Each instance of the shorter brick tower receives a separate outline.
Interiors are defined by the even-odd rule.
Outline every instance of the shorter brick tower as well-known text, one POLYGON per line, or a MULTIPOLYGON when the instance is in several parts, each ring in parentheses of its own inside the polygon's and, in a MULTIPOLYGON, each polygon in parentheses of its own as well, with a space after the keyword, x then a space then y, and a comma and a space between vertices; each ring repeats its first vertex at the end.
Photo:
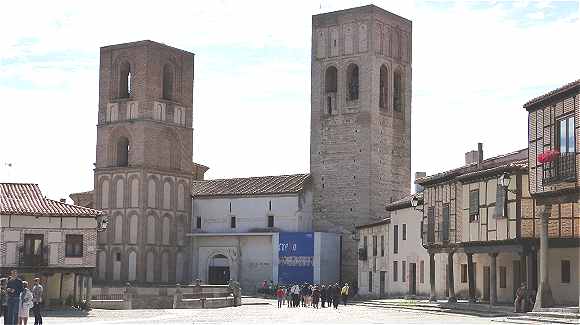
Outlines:
POLYGON ((191 201, 190 189, 193 170, 192 157, 192 105, 194 70, 194 54, 152 41, 140 41, 103 47, 100 51, 99 107, 98 112, 94 202, 96 208, 107 212, 110 218, 108 231, 99 234, 97 260, 98 280, 109 282, 174 283, 189 279, 189 262, 190 249, 185 234, 190 227, 191 201))

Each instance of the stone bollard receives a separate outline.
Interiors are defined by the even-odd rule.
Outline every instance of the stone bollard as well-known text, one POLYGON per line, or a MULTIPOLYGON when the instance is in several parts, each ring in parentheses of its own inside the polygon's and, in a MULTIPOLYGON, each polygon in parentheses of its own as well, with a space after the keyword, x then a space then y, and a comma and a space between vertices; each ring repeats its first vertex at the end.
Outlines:
POLYGON ((241 288, 239 282, 232 280, 230 280, 229 283, 229 287, 232 291, 233 297, 233 306, 241 306, 241 288))
POLYGON ((181 285, 179 284, 180 283, 176 284, 176 290, 174 295, 173 308, 173 309, 177 309, 181 306, 180 305, 183 295, 181 289, 181 285))

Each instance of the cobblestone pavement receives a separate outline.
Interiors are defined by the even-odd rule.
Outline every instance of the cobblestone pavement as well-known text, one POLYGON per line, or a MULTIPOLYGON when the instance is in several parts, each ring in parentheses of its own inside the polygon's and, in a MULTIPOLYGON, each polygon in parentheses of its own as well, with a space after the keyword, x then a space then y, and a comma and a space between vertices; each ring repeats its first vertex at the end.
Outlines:
MULTIPOLYGON (((327 308, 323 309, 305 308, 278 308, 275 301, 252 298, 251 300, 245 298, 244 303, 256 303, 233 308, 194 310, 123 310, 119 311, 105 310, 93 310, 83 315, 73 312, 51 312, 45 318, 44 325, 61 324, 85 324, 89 325, 104 324, 222 324, 232 323, 257 324, 294 324, 298 323, 325 324, 418 324, 426 323, 437 324, 490 324, 501 319, 487 318, 454 314, 419 312, 358 305, 340 306, 338 310, 327 308)), ((33 323, 33 317, 28 321, 33 323)))

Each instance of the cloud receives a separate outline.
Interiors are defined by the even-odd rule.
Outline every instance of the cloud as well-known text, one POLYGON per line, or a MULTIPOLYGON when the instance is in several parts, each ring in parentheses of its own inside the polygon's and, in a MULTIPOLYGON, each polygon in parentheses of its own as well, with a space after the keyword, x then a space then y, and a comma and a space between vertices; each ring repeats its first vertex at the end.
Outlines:
MULTIPOLYGON (((92 170, 95 157, 99 46, 143 39, 151 39, 193 52, 196 60, 194 99, 194 160, 208 165, 210 178, 305 172, 309 170, 311 15, 368 4, 367 0, 273 1, 225 1, 189 2, 167 1, 148 6, 136 1, 79 2, 70 0, 35 3, 35 10, 29 10, 31 3, 15 1, 4 4, 0 24, 3 40, 0 44, 0 96, 3 100, 0 123, 0 162, 13 161, 15 166, 9 171, 0 166, 0 178, 38 182, 50 197, 59 198, 74 192, 92 188, 92 170)), ((405 1, 382 0, 374 4, 413 20, 413 169, 433 173, 462 165, 463 152, 473 149, 477 142, 485 142, 486 157, 526 147, 526 113, 520 106, 527 100, 577 78, 580 71, 578 57, 580 43, 574 41, 578 28, 578 4, 555 2, 528 2, 514 3, 405 1), (526 14, 542 11, 546 19, 530 19, 526 14), (506 120, 512 122, 510 129, 498 129, 506 120), (436 153, 442 150, 449 153, 445 158, 436 153)))

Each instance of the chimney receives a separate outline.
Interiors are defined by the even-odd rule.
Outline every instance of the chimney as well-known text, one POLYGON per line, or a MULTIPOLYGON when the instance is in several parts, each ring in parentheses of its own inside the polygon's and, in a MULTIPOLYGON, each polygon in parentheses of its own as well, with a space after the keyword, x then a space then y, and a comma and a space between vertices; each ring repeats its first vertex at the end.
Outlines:
POLYGON ((483 160, 483 145, 482 143, 478 143, 478 149, 465 153, 465 165, 468 165, 476 163, 479 165, 483 160))
POLYGON ((66 199, 65 198, 61 198, 60 201, 60 203, 62 203, 66 204, 66 199))
MULTIPOLYGON (((427 176, 426 172, 416 172, 415 175, 415 181, 420 178, 425 177, 427 176)), ((424 187, 418 184, 415 184, 415 193, 419 193, 424 191, 424 187)))

